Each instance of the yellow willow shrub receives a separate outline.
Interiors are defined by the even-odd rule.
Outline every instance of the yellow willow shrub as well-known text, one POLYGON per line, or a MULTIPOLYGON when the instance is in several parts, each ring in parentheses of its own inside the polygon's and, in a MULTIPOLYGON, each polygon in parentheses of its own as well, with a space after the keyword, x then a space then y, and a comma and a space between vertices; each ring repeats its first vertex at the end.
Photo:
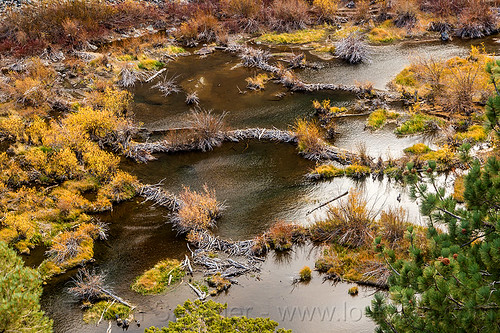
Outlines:
POLYGON ((68 219, 75 219, 84 211, 90 209, 91 205, 90 201, 84 198, 80 193, 72 191, 59 187, 52 191, 52 194, 55 198, 57 208, 63 216, 68 219))
POLYGON ((331 20, 335 19, 337 10, 338 9, 339 1, 337 0, 313 0, 313 6, 318 9, 321 15, 324 19, 331 20))
POLYGON ((96 143, 90 141, 86 141, 83 146, 82 156, 85 167, 90 173, 96 177, 101 180, 106 180, 111 178, 115 173, 118 167, 119 162, 119 158, 113 154, 100 149, 96 143))
POLYGON ((34 145, 43 145, 43 139, 48 130, 48 125, 45 120, 39 117, 40 116, 35 116, 27 126, 25 126, 25 132, 28 138, 28 142, 34 145))
POLYGON ((51 147, 56 150, 61 149, 68 147, 72 149, 76 152, 81 152, 87 139, 87 135, 81 131, 79 127, 71 127, 64 124, 62 125, 55 122, 51 122, 49 127, 42 140, 43 146, 51 147))
POLYGON ((39 172, 42 173, 46 174, 48 170, 48 157, 46 151, 43 150, 42 147, 33 147, 26 151, 24 155, 26 162, 39 172))
POLYGON ((129 107, 132 100, 132 94, 125 90, 119 90, 107 87, 106 86, 104 92, 96 91, 91 92, 87 98, 87 102, 94 108, 103 110, 108 111, 116 115, 120 115, 125 114, 129 107))
POLYGON ((10 227, 5 227, 0 230, 0 241, 7 242, 5 243, 9 244, 18 238, 18 234, 16 230, 10 227))
POLYGON ((5 184, 9 186, 17 186, 28 181, 29 177, 28 173, 22 169, 18 162, 13 158, 9 156, 4 152, 0 154, 0 181, 5 184))
POLYGON ((29 241, 37 234, 38 224, 36 220, 32 218, 31 212, 25 212, 21 213, 15 212, 9 212, 3 216, 4 218, 2 224, 3 226, 11 229, 16 231, 16 239, 25 239, 29 241))
POLYGON ((73 131, 77 133, 90 135, 91 138, 103 138, 112 132, 118 129, 118 120, 110 110, 97 110, 90 107, 83 107, 77 112, 67 116, 63 121, 63 126, 66 126, 69 131, 73 131))
POLYGON ((16 141, 20 140, 24 140, 26 137, 25 130, 25 126, 24 122, 22 118, 18 116, 12 115, 13 116, 5 117, 0 119, 0 135, 10 140, 16 141))
POLYGON ((113 209, 112 208, 112 204, 111 200, 108 197, 101 195, 99 196, 98 196, 96 200, 92 202, 93 206, 93 211, 97 212, 101 212, 109 210, 113 209))
POLYGON ((60 179, 71 179, 77 175, 82 173, 82 167, 79 165, 78 160, 74 152, 68 147, 66 147, 52 154, 50 161, 50 172, 55 178, 60 179))
POLYGON ((53 201, 42 189, 39 193, 36 188, 28 187, 23 186, 16 191, 12 191, 5 193, 0 198, 0 204, 4 211, 8 211, 27 212, 25 211, 37 212, 40 208, 47 207, 53 205, 53 201))
POLYGON ((98 197, 103 197, 108 199, 113 202, 119 202, 130 199, 135 196, 139 183, 136 177, 127 173, 122 171, 118 171, 112 178, 109 183, 100 188, 98 192, 98 197))

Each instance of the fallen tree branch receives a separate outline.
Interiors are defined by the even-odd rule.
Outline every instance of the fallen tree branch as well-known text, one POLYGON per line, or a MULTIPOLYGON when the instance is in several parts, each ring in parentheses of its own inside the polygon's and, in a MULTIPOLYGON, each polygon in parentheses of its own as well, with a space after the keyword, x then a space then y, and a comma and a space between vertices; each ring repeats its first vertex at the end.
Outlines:
POLYGON ((200 300, 204 300, 207 296, 207 294, 199 289, 195 287, 195 286, 190 283, 188 283, 188 284, 197 295, 198 296, 200 300))
POLYGON ((347 195, 348 195, 349 192, 347 190, 346 192, 326 202, 315 208, 311 210, 306 213, 306 216, 310 214, 316 210, 317 210, 327 205, 332 202, 341 198, 347 195))

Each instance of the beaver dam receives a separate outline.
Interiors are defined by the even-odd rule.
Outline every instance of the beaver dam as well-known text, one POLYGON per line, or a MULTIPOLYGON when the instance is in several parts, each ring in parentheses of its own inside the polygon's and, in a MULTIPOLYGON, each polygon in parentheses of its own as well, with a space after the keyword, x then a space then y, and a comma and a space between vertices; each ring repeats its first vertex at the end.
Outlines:
MULTIPOLYGON (((200 107, 212 110, 214 116, 224 115, 224 131, 229 133, 238 129, 259 128, 249 138, 221 140, 205 151, 196 147, 172 149, 149 147, 157 142, 176 136, 186 136, 194 128, 189 119, 194 107, 185 104, 185 94, 176 92, 166 96, 154 88, 161 78, 134 85, 133 115, 142 124, 138 146, 149 148, 152 159, 145 163, 138 163, 130 159, 122 159, 121 168, 136 176, 142 184, 156 184, 162 190, 175 196, 187 187, 200 192, 205 184, 225 206, 212 231, 216 238, 238 242, 256 238, 280 220, 306 227, 327 217, 328 206, 318 207, 342 193, 356 189, 363 192, 371 212, 377 216, 383 209, 404 207, 413 223, 425 225, 415 202, 410 199, 408 189, 394 179, 369 175, 358 179, 345 177, 316 181, 306 177, 318 163, 298 154, 295 133, 291 139, 269 138, 265 130, 291 132, 297 118, 314 120, 317 116, 311 101, 329 100, 332 107, 354 109, 361 101, 358 94, 347 91, 334 91, 294 92, 277 82, 268 82, 262 91, 247 90, 246 78, 264 72, 257 68, 249 68, 242 65, 239 57, 231 52, 216 51, 203 57, 196 55, 183 56, 167 64, 166 77, 175 79, 176 86, 183 91, 196 91, 200 107)), ((232 287, 213 298, 220 302, 228 302, 228 315, 265 316, 277 321, 284 327, 298 331, 372 332, 374 325, 363 312, 376 288, 362 285, 358 296, 352 297, 346 291, 355 284, 341 281, 325 282, 325 274, 314 272, 311 281, 305 284, 296 282, 299 270, 305 266, 314 267, 322 248, 310 240, 285 252, 273 251, 261 257, 258 268, 235 278, 232 287)), ((98 218, 109 225, 108 239, 95 244, 93 267, 106 274, 106 281, 118 295, 136 306, 134 320, 140 320, 141 328, 130 324, 129 331, 142 331, 144 326, 163 326, 174 318, 173 308, 187 299, 198 297, 189 286, 188 281, 203 281, 206 267, 194 265, 194 277, 185 277, 182 283, 169 292, 157 295, 142 296, 129 288, 137 277, 166 258, 182 260, 193 250, 172 226, 171 204, 138 198, 119 204, 111 212, 99 214, 98 218)), ((410 54, 424 52, 441 57, 460 56, 468 53, 468 44, 449 44, 443 47, 422 43, 395 47, 404 51, 394 51, 394 47, 379 47, 370 64, 353 67, 323 60, 319 69, 299 70, 299 75, 308 80, 320 80, 327 83, 353 85, 359 70, 366 78, 378 77, 382 66, 383 82, 376 80, 376 88, 383 88, 399 71, 411 62, 410 54), (389 54, 392 58, 390 66, 382 62, 389 54)), ((435 148, 436 135, 419 134, 399 137, 393 133, 397 125, 390 124, 376 131, 366 128, 368 114, 362 113, 338 118, 334 136, 327 140, 337 147, 357 154, 360 146, 373 158, 400 158, 405 148, 421 142, 435 148)), ((81 308, 66 291, 75 270, 53 278, 43 291, 42 306, 55 321, 55 329, 60 332, 92 332, 106 329, 109 323, 105 320, 98 325, 83 323, 81 308)), ((401 111, 405 106, 387 99, 385 104, 401 111)), ((36 266, 37 252, 36 248, 26 262, 36 266)))
POLYGON ((286 0, 259 1, 237 0, 171 2, 78 0, 57 2, 0 3, 0 15, 4 18, 0 32, 0 257, 5 257, 5 302, 12 318, 0 319, 0 332, 158 332, 162 329, 201 331, 210 330, 277 332, 383 332, 427 331, 431 316, 438 331, 454 327, 448 318, 437 318, 441 308, 453 314, 462 330, 493 332, 498 328, 498 274, 491 262, 497 262, 498 228, 498 139, 500 135, 500 111, 497 2, 477 0, 465 2, 400 1, 286 0))

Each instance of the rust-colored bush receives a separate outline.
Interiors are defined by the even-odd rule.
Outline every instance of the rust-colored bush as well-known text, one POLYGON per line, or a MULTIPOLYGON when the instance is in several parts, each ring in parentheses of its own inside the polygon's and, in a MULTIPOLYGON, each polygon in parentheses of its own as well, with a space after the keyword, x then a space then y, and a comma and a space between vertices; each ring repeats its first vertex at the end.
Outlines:
POLYGON ((220 27, 219 22, 215 16, 207 12, 198 11, 191 19, 186 22, 182 23, 176 32, 174 36, 188 46, 196 46, 200 42, 213 42, 217 40, 218 35, 220 32, 220 27))
POLYGON ((191 230, 206 230, 215 226, 216 220, 220 215, 223 208, 222 204, 218 202, 215 196, 215 191, 210 191, 206 185, 205 185, 202 192, 199 193, 191 190, 187 187, 185 187, 179 198, 182 203, 180 209, 174 213, 172 220, 175 227, 180 233, 185 233, 191 230))
POLYGON ((490 9, 490 5, 484 0, 469 0, 459 16, 457 35, 462 38, 480 38, 491 34, 495 32, 497 27, 496 26, 497 20, 490 9))
POLYGON ((272 29, 278 31, 289 31, 306 28, 306 26, 310 21, 309 5, 303 0, 274 0, 271 6, 271 16, 269 20, 272 29))
POLYGON ((89 39, 98 37, 115 29, 123 29, 147 22, 153 23, 160 18, 158 8, 143 2, 125 1, 115 5, 103 0, 36 0, 23 3, 21 9, 13 11, 8 15, 0 31, 0 40, 4 45, 6 40, 14 41, 9 46, 6 51, 27 52, 27 46, 36 47, 32 53, 49 44, 58 44, 78 46, 89 39))

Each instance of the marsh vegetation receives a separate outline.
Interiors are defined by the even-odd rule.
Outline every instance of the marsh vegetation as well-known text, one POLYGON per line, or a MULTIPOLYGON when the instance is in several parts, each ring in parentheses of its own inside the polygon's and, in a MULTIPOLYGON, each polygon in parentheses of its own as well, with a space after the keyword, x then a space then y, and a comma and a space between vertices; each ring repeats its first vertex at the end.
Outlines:
MULTIPOLYGON (((424 331, 430 328, 492 331, 498 328, 498 250, 498 142, 500 130, 499 62, 495 60, 496 37, 484 38, 498 32, 498 10, 496 1, 476 0, 429 1, 249 0, 171 1, 35 0, 15 6, 2 5, 0 32, 0 247, 2 260, 0 281, 5 307, 0 316, 0 331, 90 331, 80 320, 111 330, 113 325, 150 332, 174 332, 190 329, 279 332, 276 313, 249 316, 223 313, 227 306, 208 299, 239 302, 281 295, 289 286, 296 295, 311 289, 321 301, 328 290, 341 290, 365 307, 371 301, 358 286, 390 292, 390 300, 378 293, 366 313, 372 320, 362 328, 386 331, 424 331), (332 75, 327 83, 306 79, 309 73, 326 73, 339 67, 355 73, 377 70, 377 61, 407 47, 419 52, 427 45, 453 45, 452 52, 409 57, 383 88, 357 78, 347 83, 332 75), (156 318, 150 302, 169 300, 177 321, 163 322, 156 318), (409 196, 418 202, 421 212, 411 217, 409 196), (278 278, 271 291, 261 279, 278 278), (387 183, 386 193, 368 184, 387 183), (440 307, 454 314, 449 319, 439 315, 440 307), (395 155, 380 148, 374 153, 373 146, 396 149, 395 155), (250 286, 250 294, 232 285, 250 286), (322 279, 338 284, 320 286, 322 279)), ((304 324, 280 320, 285 327, 304 331, 304 324)), ((315 323, 318 331, 326 330, 325 323, 315 323)))

